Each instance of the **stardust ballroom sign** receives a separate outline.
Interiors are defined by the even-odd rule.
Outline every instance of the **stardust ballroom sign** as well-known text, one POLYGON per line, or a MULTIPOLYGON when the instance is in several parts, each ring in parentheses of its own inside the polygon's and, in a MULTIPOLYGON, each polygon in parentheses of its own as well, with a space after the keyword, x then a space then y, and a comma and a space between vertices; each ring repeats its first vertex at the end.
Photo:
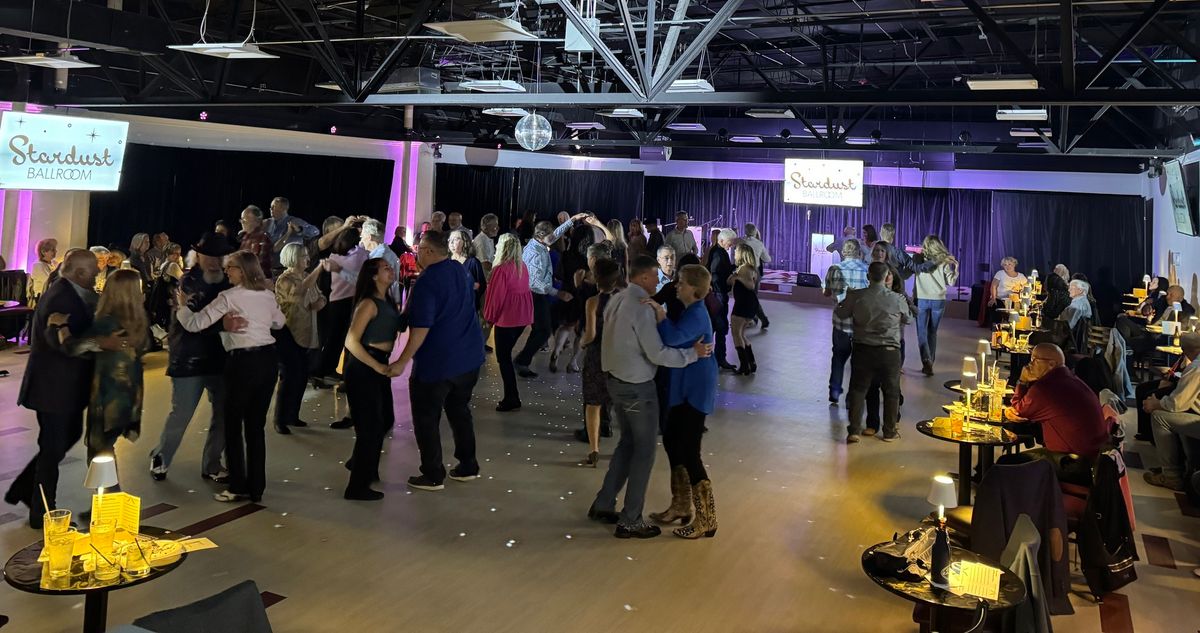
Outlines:
POLYGON ((784 202, 789 203, 857 207, 863 207, 864 173, 863 161, 849 160, 785 159, 784 202))
POLYGON ((119 185, 128 129, 128 122, 6 111, 0 118, 0 189, 100 191, 116 191, 119 185))

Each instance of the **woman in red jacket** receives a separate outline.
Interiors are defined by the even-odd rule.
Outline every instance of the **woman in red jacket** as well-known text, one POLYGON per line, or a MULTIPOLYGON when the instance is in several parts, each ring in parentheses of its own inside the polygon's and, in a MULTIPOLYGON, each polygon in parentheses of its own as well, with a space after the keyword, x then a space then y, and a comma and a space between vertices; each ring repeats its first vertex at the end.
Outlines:
POLYGON ((496 249, 491 278, 487 286, 484 302, 484 319, 493 326, 495 353, 504 387, 503 397, 495 409, 501 412, 517 410, 521 407, 513 361, 513 349, 522 331, 533 322, 533 305, 527 270, 522 260, 522 247, 518 238, 510 233, 500 236, 496 249))

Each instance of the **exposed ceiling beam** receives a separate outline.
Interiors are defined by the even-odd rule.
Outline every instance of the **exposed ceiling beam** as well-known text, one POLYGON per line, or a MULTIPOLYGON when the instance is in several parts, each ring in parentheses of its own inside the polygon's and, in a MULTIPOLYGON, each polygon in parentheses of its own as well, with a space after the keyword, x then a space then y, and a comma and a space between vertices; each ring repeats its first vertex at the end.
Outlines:
MULTIPOLYGON (((781 92, 767 91, 696 93, 666 93, 653 100, 640 99, 628 93, 501 93, 388 94, 371 96, 359 106, 395 106, 486 107, 490 106, 539 107, 656 107, 695 106, 745 108, 763 105, 832 106, 869 106, 874 105, 939 106, 1054 105, 1087 106, 1110 105, 1152 107, 1163 105, 1200 106, 1200 89, 1179 90, 1146 88, 1134 91, 1115 89, 1092 89, 1074 94, 1053 90, 971 91, 965 89, 877 91, 873 90, 828 92, 817 90, 781 92)), ((265 96, 247 95, 240 98, 212 105, 240 107, 336 107, 356 104, 349 98, 265 96)), ((69 94, 51 98, 54 103, 76 107, 145 107, 199 106, 194 100, 164 99, 144 104, 122 104, 120 100, 111 98, 79 99, 69 94)))
MULTIPOLYGON (((380 65, 366 82, 358 93, 355 100, 360 103, 370 95, 376 92, 409 49, 414 40, 404 39, 397 42, 391 49, 380 65)), ((408 19, 404 31, 404 35, 411 36, 417 33, 428 19, 442 6, 445 0, 423 0, 408 19)))
MULTIPOLYGON (((648 92, 652 86, 647 63, 643 62, 639 41, 629 9, 628 0, 616 0, 619 9, 626 38, 626 43, 630 50, 634 68, 641 88, 644 93, 648 92)), ((648 21, 648 25, 652 28, 652 22, 648 21)))
POLYGON ((1060 31, 1059 52, 1062 76, 1062 86, 1065 91, 1073 93, 1076 89, 1076 74, 1075 31, 1076 27, 1074 17, 1073 0, 1060 0, 1060 31))
POLYGON ((1109 50, 1098 63, 1096 69, 1082 85, 1085 90, 1091 87, 1111 64, 1141 33, 1158 15, 1167 5, 1170 0, 1155 0, 1153 4, 1144 11, 1137 21, 1133 23, 1109 50))
POLYGON ((1019 62, 1027 73, 1038 79, 1042 86, 1050 85, 1042 75, 1036 65, 1019 45, 1015 43, 1007 32, 974 0, 962 0, 963 4, 974 14, 986 31, 999 39, 1005 50, 1019 62))
MULTIPOLYGON (((726 23, 731 15, 741 6, 743 0, 726 0, 725 3, 701 30, 664 74, 655 82, 653 88, 648 93, 648 98, 653 99, 657 97, 667 89, 701 53, 707 50, 708 45, 726 23)), ((561 4, 566 0, 558 0, 561 4)))
POLYGON ((597 34, 593 33, 586 21, 576 8, 571 4, 570 0, 556 0, 558 5, 578 31, 604 60, 617 77, 633 95, 644 97, 646 93, 640 86, 638 82, 629 72, 611 50, 597 34))
MULTIPOLYGON (((1040 151, 1017 147, 1017 143, 975 143, 971 144, 917 143, 908 144, 884 142, 868 146, 840 144, 832 147, 811 142, 779 139, 763 139, 762 143, 748 145, 717 140, 713 137, 699 137, 694 139, 674 140, 655 143, 652 145, 682 148, 692 148, 776 150, 826 152, 831 150, 862 152, 931 152, 965 154, 1003 154, 1033 156, 1049 155, 1052 151, 1040 151)), ((1182 154, 1180 150, 1098 148, 1077 148, 1072 155, 1147 158, 1151 157, 1172 158, 1182 154)), ((636 147, 642 145, 638 140, 589 139, 559 139, 551 141, 551 145, 561 146, 576 145, 583 147, 636 147)))
MULTIPOLYGON (((314 42, 304 45, 312 53, 333 82, 341 89, 342 93, 348 97, 352 98, 357 96, 358 86, 353 86, 341 65, 340 61, 329 55, 323 44, 314 42)), ((294 30, 298 32, 303 39, 308 40, 313 39, 304 24, 290 5, 292 0, 276 0, 276 4, 294 30)))

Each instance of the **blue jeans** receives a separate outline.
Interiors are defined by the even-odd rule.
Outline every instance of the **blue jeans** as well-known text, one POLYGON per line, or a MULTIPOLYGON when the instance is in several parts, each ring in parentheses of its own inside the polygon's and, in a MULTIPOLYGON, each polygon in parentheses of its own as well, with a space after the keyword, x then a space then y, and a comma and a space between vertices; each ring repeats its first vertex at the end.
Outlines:
POLYGON ((225 387, 222 375, 206 376, 172 377, 172 408, 166 420, 158 445, 150 454, 161 456, 164 467, 169 467, 194 414, 202 394, 207 389, 212 412, 212 416, 204 445, 201 464, 201 474, 216 474, 222 471, 221 457, 225 447, 224 421, 225 387))
POLYGON ((832 352, 831 369, 829 383, 829 395, 831 399, 838 399, 843 392, 845 366, 852 353, 852 334, 843 332, 834 326, 832 333, 832 352))
POLYGON ((919 344, 920 356, 923 363, 927 362, 931 364, 936 361, 937 331, 945 309, 945 300, 935 300, 917 299, 917 331, 919 344))
POLYGON ((613 418, 619 424, 621 433, 602 486, 594 501, 594 508, 603 511, 614 511, 620 490, 625 487, 625 503, 619 518, 619 526, 636 527, 643 523, 642 515, 647 487, 656 454, 659 411, 655 381, 633 384, 609 377, 607 381, 613 418))

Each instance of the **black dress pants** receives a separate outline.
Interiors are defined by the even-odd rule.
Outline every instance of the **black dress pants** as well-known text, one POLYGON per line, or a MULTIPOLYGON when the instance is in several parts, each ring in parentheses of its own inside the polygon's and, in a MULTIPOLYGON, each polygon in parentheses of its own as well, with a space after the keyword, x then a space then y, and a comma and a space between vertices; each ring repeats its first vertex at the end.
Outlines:
POLYGON ((723 309, 723 311, 719 319, 713 321, 714 331, 714 352, 719 364, 729 364, 727 356, 727 337, 729 333, 729 321, 728 317, 729 311, 728 295, 720 292, 714 292, 723 309))
POLYGON ((278 356, 275 345, 244 350, 230 350, 224 374, 227 394, 225 404, 226 463, 229 473, 229 492, 248 495, 253 499, 260 499, 265 489, 265 443, 264 428, 276 378, 278 356))
POLYGON ((701 445, 706 415, 689 404, 684 403, 670 408, 666 429, 663 435, 663 444, 672 469, 681 465, 687 468, 690 481, 693 485, 708 478, 704 465, 701 450, 701 445))
MULTIPOLYGON (((351 470, 347 492, 360 492, 368 489, 378 477, 378 467, 385 438, 394 425, 394 409, 390 378, 377 372, 348 354, 345 376, 346 392, 354 413, 353 419, 356 435, 351 464, 351 470)), ((367 346, 368 353, 378 362, 388 364, 389 353, 367 346)))
POLYGON ((901 357, 899 348, 865 345, 856 342, 852 347, 850 387, 846 397, 849 419, 849 434, 860 435, 863 429, 864 409, 867 393, 871 384, 877 379, 880 381, 883 398, 883 428, 885 435, 897 432, 896 427, 899 415, 901 357))
MULTIPOLYGON (((881 423, 880 424, 881 407, 882 379, 877 376, 872 382, 868 390, 866 397, 866 426, 876 431, 880 431, 881 423)), ((901 364, 903 362, 905 347, 905 342, 902 338, 900 348, 901 360, 901 364)), ((904 402, 902 391, 899 398, 899 405, 902 406, 904 402)), ((899 422, 899 413, 897 419, 899 422)))
POLYGON ((328 327, 320 333, 322 345, 320 361, 317 374, 321 376, 331 376, 335 374, 344 350, 345 339, 349 328, 353 310, 353 298, 348 298, 330 302, 321 312, 326 314, 328 327))
POLYGON ((275 402, 275 425, 280 426, 294 424, 299 418, 309 371, 309 350, 297 344, 286 328, 277 338, 279 382, 275 402))
POLYGON ((514 404, 521 402, 516 379, 513 356, 513 351, 518 340, 526 326, 508 327, 497 327, 493 328, 495 348, 495 355, 503 385, 503 395, 502 402, 514 404))
POLYGON ((44 488, 48 503, 55 506, 60 463, 68 452, 83 436, 83 411, 68 413, 55 413, 38 411, 36 416, 39 428, 38 445, 39 451, 12 483, 6 497, 11 503, 26 502, 31 509, 31 515, 40 517, 44 510, 38 484, 44 488))
POLYGON ((533 293, 533 323, 525 345, 514 361, 517 366, 528 367, 531 363, 534 356, 549 339, 553 332, 551 309, 549 296, 533 293))
POLYGON ((1139 384, 1135 389, 1137 413, 1137 435, 1144 437, 1148 437, 1153 444, 1153 436, 1151 422, 1151 415, 1143 410, 1143 402, 1151 396, 1161 398, 1171 393, 1175 387, 1175 382, 1166 387, 1159 387, 1160 380, 1156 379, 1139 384))
POLYGON ((478 474, 479 466, 476 457, 476 445, 472 416, 469 404, 481 370, 477 368, 458 376, 434 382, 420 382, 414 378, 410 378, 410 398, 413 427, 421 459, 420 473, 433 482, 442 483, 447 475, 442 459, 442 450, 440 430, 441 413, 444 409, 452 433, 455 447, 454 454, 457 461, 459 474, 468 475, 478 474))

